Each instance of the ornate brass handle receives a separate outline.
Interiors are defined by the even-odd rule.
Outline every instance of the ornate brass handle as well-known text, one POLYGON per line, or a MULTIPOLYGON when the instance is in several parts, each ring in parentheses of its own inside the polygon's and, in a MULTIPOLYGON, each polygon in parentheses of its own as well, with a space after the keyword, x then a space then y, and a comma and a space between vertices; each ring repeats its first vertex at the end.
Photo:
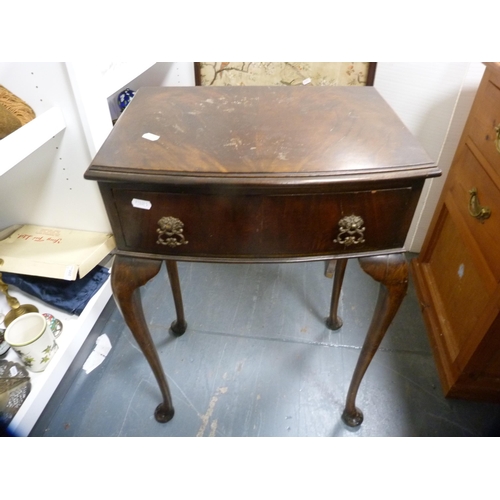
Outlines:
POLYGON ((158 235, 157 244, 165 245, 173 248, 182 245, 188 244, 188 243, 183 234, 183 230, 184 224, 179 219, 169 216, 161 218, 158 222, 159 227, 157 230, 158 235))
POLYGON ((333 239, 334 243, 338 243, 347 247, 354 244, 355 245, 360 244, 365 242, 364 235, 365 228, 363 219, 359 216, 353 215, 342 217, 338 224, 340 231, 336 239, 333 239))
POLYGON ((496 135, 495 142, 496 148, 499 153, 500 153, 500 125, 497 125, 495 128, 496 135))
POLYGON ((487 207, 482 207, 479 203, 477 191, 475 187, 469 190, 470 197, 469 204, 469 211, 470 215, 476 218, 482 222, 487 219, 491 216, 491 209, 487 207))

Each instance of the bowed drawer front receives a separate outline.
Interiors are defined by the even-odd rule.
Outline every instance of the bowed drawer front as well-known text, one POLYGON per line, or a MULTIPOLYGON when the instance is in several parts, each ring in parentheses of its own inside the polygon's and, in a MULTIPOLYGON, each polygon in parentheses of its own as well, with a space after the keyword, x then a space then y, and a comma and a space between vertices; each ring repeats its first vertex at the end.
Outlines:
POLYGON ((402 248, 414 208, 415 192, 410 186, 401 188, 337 193, 318 193, 298 195, 275 194, 239 195, 185 194, 112 188, 111 193, 120 230, 116 237, 119 250, 176 256, 249 257, 291 257, 353 253, 402 248))

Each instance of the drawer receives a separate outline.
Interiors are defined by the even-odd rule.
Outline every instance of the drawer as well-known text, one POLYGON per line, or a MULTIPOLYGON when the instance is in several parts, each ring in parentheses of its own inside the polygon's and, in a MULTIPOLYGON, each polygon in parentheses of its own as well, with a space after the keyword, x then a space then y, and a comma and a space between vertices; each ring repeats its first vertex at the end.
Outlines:
POLYGON ((498 257, 500 250, 500 191, 469 148, 465 145, 459 158, 454 167, 454 178, 450 188, 453 201, 480 249, 497 281, 500 281, 500 261, 498 257), (486 207, 492 212, 489 218, 481 220, 472 216, 469 211, 475 207, 470 207, 471 197, 470 189, 477 188, 477 200, 481 207, 486 207))
POLYGON ((500 88, 489 80, 484 83, 484 91, 481 95, 474 110, 468 130, 468 134, 496 172, 500 174, 500 129, 496 130, 500 125, 500 88))
MULTIPOLYGON (((475 256, 464 240, 460 226, 447 211, 443 209, 441 228, 434 245, 432 253, 424 265, 431 293, 433 307, 439 322, 435 342, 439 344, 444 344, 446 355, 443 362, 453 364, 474 333, 483 314, 490 297, 491 288, 478 268, 475 260, 475 256)), ((430 312, 424 310, 425 315, 430 312)))
POLYGON ((338 193, 289 195, 279 194, 238 195, 224 194, 185 194, 112 188, 109 199, 113 203, 111 219, 119 250, 191 257, 242 258, 280 258, 354 253, 402 248, 418 197, 409 186, 395 189, 338 193), (362 217, 362 224, 350 234, 342 231, 339 226, 341 219, 353 215, 362 217), (167 216, 182 222, 182 232, 177 228, 163 226, 167 216), (350 245, 345 241, 351 235, 355 243, 350 245))

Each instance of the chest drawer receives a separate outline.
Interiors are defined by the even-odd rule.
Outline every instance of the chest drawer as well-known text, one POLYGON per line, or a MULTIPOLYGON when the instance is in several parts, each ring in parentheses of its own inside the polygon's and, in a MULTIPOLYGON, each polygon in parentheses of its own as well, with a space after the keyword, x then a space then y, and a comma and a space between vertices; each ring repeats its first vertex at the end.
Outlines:
POLYGON ((185 194, 135 190, 115 188, 111 190, 112 209, 111 219, 115 221, 114 230, 119 250, 177 256, 235 258, 269 258, 332 255, 402 248, 418 196, 409 186, 403 188, 337 193, 293 195, 243 195, 185 194), (347 225, 354 221, 347 216, 357 216, 357 227, 347 225))
POLYGON ((453 201, 468 229, 479 246, 482 253, 497 281, 500 281, 500 261, 498 257, 498 250, 500 246, 500 191, 498 187, 482 166, 470 148, 465 144, 459 159, 452 174, 454 178, 450 188, 450 193, 453 201), (489 212, 489 218, 480 217, 481 209, 489 212), (472 192, 474 188, 476 195, 472 192))
POLYGON ((476 111, 471 118, 471 122, 468 133, 478 148, 486 158, 490 164, 500 176, 500 80, 488 79, 483 84, 484 88, 477 103, 476 111))

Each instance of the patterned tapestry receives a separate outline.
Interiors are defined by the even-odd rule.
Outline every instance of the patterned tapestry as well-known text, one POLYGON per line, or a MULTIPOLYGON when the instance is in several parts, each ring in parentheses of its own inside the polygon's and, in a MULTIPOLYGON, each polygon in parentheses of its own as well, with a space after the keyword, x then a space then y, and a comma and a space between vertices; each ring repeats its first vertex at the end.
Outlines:
POLYGON ((199 69, 200 84, 217 86, 234 85, 299 85, 308 84, 316 86, 337 85, 351 85, 362 86, 366 84, 369 64, 368 62, 199 62, 199 69))

